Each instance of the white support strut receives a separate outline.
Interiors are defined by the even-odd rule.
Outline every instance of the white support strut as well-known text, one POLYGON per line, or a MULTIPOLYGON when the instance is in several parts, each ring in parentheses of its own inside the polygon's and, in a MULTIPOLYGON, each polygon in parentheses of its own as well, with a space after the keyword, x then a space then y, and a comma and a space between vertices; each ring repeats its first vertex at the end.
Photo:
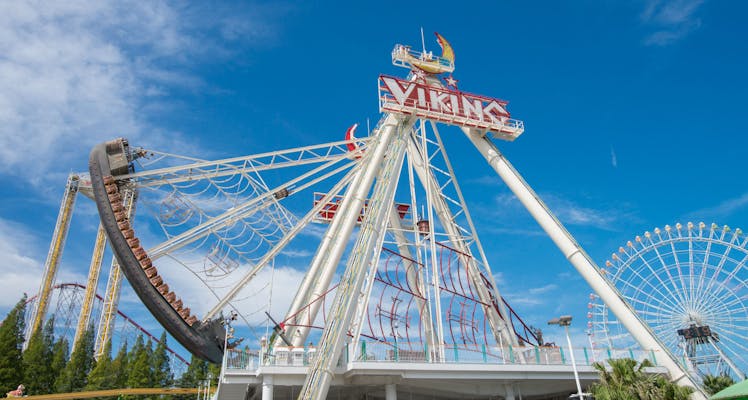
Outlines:
POLYGON ((672 354, 659 342, 651 331, 636 315, 620 296, 615 288, 604 279, 596 265, 544 203, 485 134, 471 128, 461 128, 468 138, 517 197, 571 263, 644 349, 655 351, 658 355, 657 361, 667 369, 676 384, 693 388, 694 392, 690 398, 697 400, 707 400, 706 396, 688 374, 680 367, 672 354))
MULTIPOLYGON (((366 269, 364 264, 370 261, 370 252, 379 245, 379 251, 386 226, 386 215, 367 215, 364 220, 344 274, 335 296, 330 315, 321 339, 315 360, 308 373, 298 399, 311 399, 320 400, 326 397, 333 375, 332 369, 336 363, 353 316, 366 269)), ((395 115, 389 115, 385 118, 384 125, 378 134, 378 140, 363 171, 359 186, 350 188, 355 193, 352 201, 348 208, 341 210, 344 214, 335 216, 342 219, 340 231, 343 235, 337 239, 338 243, 333 249, 334 253, 330 259, 336 265, 339 261, 346 244, 345 238, 349 237, 358 219, 360 211, 375 178, 380 172, 386 153, 390 152, 394 140, 402 141, 403 130, 409 130, 412 120, 402 124, 395 115)), ((391 206, 394 195, 394 184, 389 187, 386 180, 378 183, 371 201, 371 209, 382 211, 379 203, 391 206)), ((390 154, 390 158, 384 162, 392 166, 395 154, 390 154)), ((402 159, 404 147, 401 146, 398 158, 402 159)), ((383 172, 392 174, 391 170, 383 172)))
POLYGON ((332 221, 321 240, 314 258, 299 288, 286 317, 290 323, 287 334, 290 338, 293 346, 303 346, 309 331, 309 325, 313 323, 320 306, 316 300, 328 287, 335 273, 335 268, 328 266, 327 262, 333 248, 336 244, 339 237, 339 232, 343 219, 341 210, 346 210, 349 203, 353 201, 353 188, 359 185, 363 169, 362 167, 356 173, 344 196, 335 218, 332 221))

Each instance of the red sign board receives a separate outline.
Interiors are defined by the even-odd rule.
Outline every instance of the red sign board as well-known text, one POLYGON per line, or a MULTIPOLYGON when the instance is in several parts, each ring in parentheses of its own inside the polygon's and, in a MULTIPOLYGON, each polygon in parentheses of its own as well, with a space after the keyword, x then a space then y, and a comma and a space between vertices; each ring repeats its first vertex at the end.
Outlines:
MULTIPOLYGON (((326 203, 315 218, 316 222, 321 222, 330 223, 336 214, 343 197, 338 195, 335 195, 326 203)), ((394 206, 401 220, 405 218, 409 213, 410 206, 407 204, 399 203, 395 203, 394 206)), ((364 216, 368 210, 368 200, 367 200, 361 210, 357 221, 358 223, 362 222, 364 216)), ((313 206, 318 205, 326 195, 325 193, 314 193, 314 197, 313 206)))
POLYGON ((379 93, 380 111, 412 115, 453 125, 474 128, 492 133, 496 136, 512 141, 524 131, 524 126, 522 121, 511 119, 509 113, 506 109, 507 101, 467 93, 437 85, 414 81, 410 81, 381 74, 379 78, 379 93))

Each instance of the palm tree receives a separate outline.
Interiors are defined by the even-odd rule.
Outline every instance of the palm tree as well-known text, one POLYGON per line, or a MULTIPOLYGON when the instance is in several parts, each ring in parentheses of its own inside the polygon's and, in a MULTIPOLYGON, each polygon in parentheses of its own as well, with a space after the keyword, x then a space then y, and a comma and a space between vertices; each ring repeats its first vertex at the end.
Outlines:
POLYGON ((704 389, 707 393, 711 395, 715 394, 724 389, 734 384, 735 382, 731 376, 727 375, 719 375, 717 376, 711 375, 704 376, 702 385, 704 389))
POLYGON ((610 370, 600 363, 593 363, 594 368, 600 373, 600 382, 591 385, 591 391, 596 400, 687 400, 692 390, 688 388, 678 386, 659 375, 647 373, 644 368, 655 366, 649 360, 645 360, 640 363, 632 359, 612 359, 607 361, 610 366, 610 370))

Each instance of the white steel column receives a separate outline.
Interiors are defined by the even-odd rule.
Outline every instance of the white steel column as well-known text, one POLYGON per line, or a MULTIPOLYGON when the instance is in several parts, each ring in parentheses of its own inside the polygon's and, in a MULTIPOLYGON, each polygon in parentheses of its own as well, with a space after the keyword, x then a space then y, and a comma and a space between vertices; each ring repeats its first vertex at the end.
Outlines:
POLYGON ((397 395, 396 384, 386 384, 385 387, 385 400, 397 400, 397 395))
POLYGON ((319 296, 326 291, 335 272, 335 268, 323 268, 329 258, 332 246, 336 245, 336 240, 339 236, 343 218, 341 216, 343 212, 353 200, 354 187, 359 187, 363 169, 362 167, 355 175, 344 196, 329 226, 321 240, 314 258, 290 307, 288 313, 299 313, 289 322, 293 325, 289 326, 288 335, 294 346, 303 346, 309 331, 308 327, 292 326, 297 324, 303 324, 306 320, 311 326, 318 311, 319 303, 309 304, 309 308, 300 311, 300 308, 313 301, 319 296))
POLYGON ((336 239, 337 243, 330 258, 334 267, 338 262, 346 245, 346 241, 357 221, 361 210, 375 176, 379 175, 368 209, 370 213, 364 217, 363 223, 334 299, 330 314, 313 364, 308 373, 299 398, 320 400, 326 398, 333 375, 332 369, 336 363, 347 332, 354 317, 354 312, 362 294, 361 291, 372 251, 381 251, 381 244, 386 228, 386 212, 393 202, 396 179, 400 171, 394 167, 401 166, 404 153, 403 139, 404 131, 409 129, 412 122, 402 123, 393 115, 388 115, 383 126, 378 134, 378 141, 368 158, 359 186, 350 188, 356 192, 349 207, 334 218, 342 218, 341 235, 336 239))
POLYGON ((510 384, 504 384, 505 394, 505 400, 515 400, 515 396, 513 384, 509 383, 510 384))
POLYGON ((261 400, 273 400, 274 390, 274 380, 272 375, 264 375, 262 382, 262 395, 261 400))
MULTIPOLYGON (((368 149, 373 153, 364 155, 362 170, 350 186, 333 219, 333 223, 328 229, 322 242, 328 242, 327 248, 319 247, 315 259, 320 258, 319 275, 315 283, 311 295, 307 297, 307 301, 312 301, 323 294, 329 286, 352 231, 357 222, 373 181, 381 166, 384 155, 397 130, 408 130, 411 125, 401 126, 397 116, 388 114, 385 118, 383 125, 376 137, 377 142, 368 149), (341 221, 335 225, 336 220, 341 221)), ((307 321, 310 325, 314 321, 322 303, 318 301, 309 305, 308 309, 300 314, 296 321, 307 321)), ((308 326, 299 326, 291 338, 293 346, 303 346, 310 329, 308 326)))
POLYGON ((659 361, 669 372, 672 378, 677 384, 694 388, 693 400, 705 400, 706 396, 688 374, 679 365, 667 348, 661 345, 649 328, 638 317, 623 300, 617 290, 602 277, 597 266, 532 189, 499 151, 490 139, 481 132, 466 128, 462 128, 465 134, 530 213, 571 263, 643 348, 657 352, 659 361))

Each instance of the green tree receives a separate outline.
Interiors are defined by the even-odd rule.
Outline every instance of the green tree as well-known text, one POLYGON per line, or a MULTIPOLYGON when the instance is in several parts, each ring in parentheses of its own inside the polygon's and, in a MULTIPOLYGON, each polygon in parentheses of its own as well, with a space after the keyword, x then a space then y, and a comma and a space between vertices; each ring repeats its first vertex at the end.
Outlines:
POLYGON ((95 367, 95 361, 93 356, 94 346, 94 333, 93 326, 89 326, 72 353, 69 361, 56 381, 56 388, 59 393, 77 392, 82 390, 87 386, 89 372, 95 367))
POLYGON ((27 299, 25 294, 8 314, 0 327, 0 397, 11 390, 15 390, 19 384, 21 384, 24 376, 23 372, 22 351, 24 339, 26 303, 27 299))
POLYGON ((187 369, 179 380, 179 386, 182 387, 188 388, 199 387, 197 386, 208 377, 208 363, 202 359, 198 358, 193 355, 190 360, 190 363, 187 369))
POLYGON ((23 354, 24 380, 27 394, 35 395, 42 394, 48 394, 53 392, 55 381, 57 377, 53 368, 54 326, 54 315, 46 323, 43 329, 35 332, 29 341, 27 348, 23 354))
POLYGON ((692 389, 685 387, 680 387, 659 375, 646 373, 645 368, 654 366, 648 359, 639 364, 633 359, 612 359, 607 361, 611 370, 606 369, 602 363, 593 363, 594 368, 598 370, 601 380, 591 386, 591 392, 597 400, 688 400, 692 389))
POLYGON ((726 388, 733 385, 735 382, 731 376, 727 375, 706 375, 703 379, 703 383, 702 385, 704 389, 708 394, 713 395, 726 388))
POLYGON ((209 363, 208 366, 208 373, 211 378, 211 386, 215 387, 216 386, 217 386, 221 371, 221 366, 222 365, 218 364, 209 363))
POLYGON ((59 381, 61 381, 63 372, 68 361, 69 355, 69 343, 64 337, 57 340, 53 347, 53 353, 51 365, 52 374, 55 380, 52 391, 55 392, 59 381))
POLYGON ((160 338, 159 342, 154 351, 152 357, 153 381, 154 387, 170 387, 173 383, 173 378, 170 366, 169 356, 167 352, 167 339, 166 332, 163 333, 160 338))
POLYGON ((145 345, 143 336, 141 334, 136 340, 135 344, 131 350, 129 360, 129 374, 127 382, 127 386, 131 388, 144 388, 151 387, 152 379, 153 375, 150 360, 150 344, 145 345))
POLYGON ((127 349, 127 343, 126 341, 122 343, 117 355, 112 362, 112 367, 114 378, 114 382, 115 388, 126 388, 128 380, 129 372, 129 355, 127 349))
MULTIPOLYGON (((205 379, 206 381, 209 371, 209 364, 205 361, 193 355, 190 360, 190 363, 187 369, 178 380, 177 385, 183 388, 197 388, 205 379)), ((180 395, 182 396, 175 396, 176 399, 181 400, 186 400, 194 398, 193 396, 180 395)))
POLYGON ((85 387, 86 390, 106 390, 116 388, 116 375, 113 366, 111 355, 111 339, 106 344, 102 353, 97 361, 95 366, 88 375, 88 381, 85 387))

